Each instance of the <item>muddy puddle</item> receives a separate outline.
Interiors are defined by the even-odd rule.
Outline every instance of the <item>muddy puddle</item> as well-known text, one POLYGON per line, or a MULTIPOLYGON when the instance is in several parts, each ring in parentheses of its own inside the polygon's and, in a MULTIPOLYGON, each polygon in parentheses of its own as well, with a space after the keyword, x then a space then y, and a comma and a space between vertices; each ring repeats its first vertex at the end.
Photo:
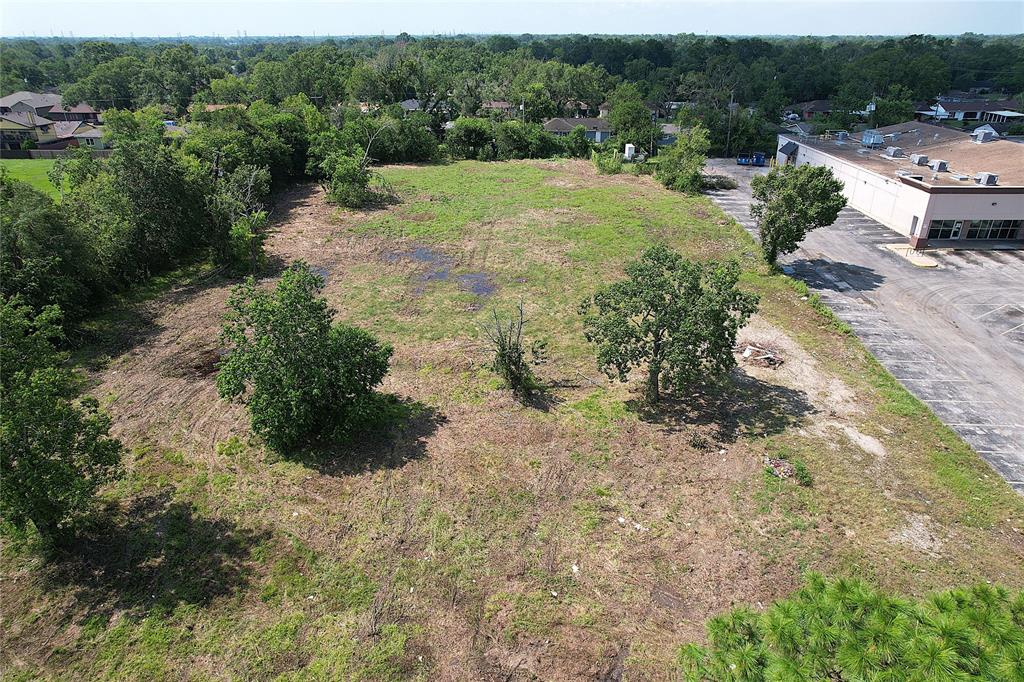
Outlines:
POLYGON ((441 252, 426 246, 418 246, 410 250, 389 252, 384 255, 385 261, 393 264, 407 259, 418 265, 416 277, 419 284, 415 292, 420 295, 429 283, 443 281, 454 281, 461 290, 483 297, 493 294, 497 286, 489 274, 482 272, 465 272, 453 273, 456 263, 455 259, 441 252))

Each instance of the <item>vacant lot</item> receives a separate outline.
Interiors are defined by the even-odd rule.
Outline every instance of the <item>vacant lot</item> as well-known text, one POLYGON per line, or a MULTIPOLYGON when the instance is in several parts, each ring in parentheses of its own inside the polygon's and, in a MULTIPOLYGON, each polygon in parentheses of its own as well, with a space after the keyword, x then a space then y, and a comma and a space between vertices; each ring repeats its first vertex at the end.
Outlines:
POLYGON ((20 180, 28 183, 37 189, 53 197, 58 195, 57 191, 46 175, 53 166, 55 161, 48 159, 0 159, 0 166, 6 169, 14 179, 20 180))
POLYGON ((581 680, 670 678, 677 645, 702 636, 705 618, 741 602, 758 606, 790 592, 805 569, 864 576, 887 588, 912 593, 986 579, 1020 588, 1024 583, 1024 501, 885 372, 855 339, 817 311, 800 287, 762 270, 749 236, 710 202, 667 192, 648 178, 596 176, 587 163, 526 162, 390 168, 383 171, 403 201, 382 211, 336 212, 311 185, 281 198, 269 247, 274 269, 301 257, 321 270, 338 317, 370 329, 396 346, 395 360, 382 390, 395 398, 390 427, 330 452, 275 459, 249 440, 244 410, 217 400, 214 380, 219 322, 231 284, 208 272, 92 326, 89 354, 94 393, 109 405, 117 433, 134 448, 127 479, 107 495, 107 506, 75 557, 44 563, 25 547, 7 547, 3 559, 3 665, 9 676, 134 679, 184 678, 581 680), (697 259, 737 257, 747 270, 743 283, 762 295, 762 311, 741 337, 776 349, 785 361, 776 369, 742 364, 728 385, 667 403, 654 415, 636 407, 637 386, 613 384, 597 372, 576 312, 578 301, 601 283, 620 277, 623 263, 653 243, 665 243, 697 259), (507 311, 522 299, 530 337, 548 340, 553 361, 538 370, 551 390, 533 405, 518 405, 489 372, 480 330, 495 307, 507 311), (814 477, 813 488, 765 475, 765 457, 803 459, 814 477))

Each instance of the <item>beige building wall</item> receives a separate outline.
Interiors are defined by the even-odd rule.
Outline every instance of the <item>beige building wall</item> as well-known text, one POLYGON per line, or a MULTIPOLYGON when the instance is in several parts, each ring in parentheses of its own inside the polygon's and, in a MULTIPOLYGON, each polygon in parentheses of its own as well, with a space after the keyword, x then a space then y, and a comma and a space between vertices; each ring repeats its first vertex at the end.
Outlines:
MULTIPOLYGON (((788 140, 800 145, 792 161, 796 165, 812 164, 828 167, 844 185, 844 193, 850 206, 899 233, 911 237, 926 237, 924 230, 931 220, 946 219, 982 220, 987 219, 1024 219, 1024 187, 1017 192, 931 193, 901 181, 897 176, 886 177, 815 148, 804 145, 797 139, 779 136, 779 148, 788 140)), ((783 164, 788 160, 786 156, 779 151, 776 162, 783 164)), ((922 174, 932 171, 924 167, 922 174)))

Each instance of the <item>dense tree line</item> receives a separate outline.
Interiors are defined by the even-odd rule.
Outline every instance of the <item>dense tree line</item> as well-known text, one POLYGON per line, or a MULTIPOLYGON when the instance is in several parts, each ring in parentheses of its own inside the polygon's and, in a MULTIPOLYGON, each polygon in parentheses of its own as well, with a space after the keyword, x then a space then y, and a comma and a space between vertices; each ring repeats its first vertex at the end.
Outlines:
POLYGON ((478 114, 483 103, 494 100, 511 102, 523 123, 537 123, 554 116, 597 113, 598 104, 611 99, 623 83, 630 85, 644 102, 688 101, 684 124, 698 118, 709 131, 713 153, 723 153, 728 139, 731 150, 763 146, 770 135, 764 124, 776 122, 786 104, 814 99, 833 98, 841 111, 857 111, 873 99, 879 104, 878 126, 906 116, 915 100, 930 99, 947 90, 981 84, 1012 95, 1024 92, 1024 38, 969 35, 954 37, 910 36, 902 38, 728 38, 687 35, 644 37, 554 36, 416 38, 403 34, 397 37, 273 41, 196 38, 186 42, 134 41, 3 40, 2 91, 56 87, 69 102, 86 101, 98 109, 158 106, 169 116, 182 115, 192 102, 282 104, 295 95, 306 95, 319 110, 360 102, 376 108, 415 98, 437 134, 443 121, 478 114))

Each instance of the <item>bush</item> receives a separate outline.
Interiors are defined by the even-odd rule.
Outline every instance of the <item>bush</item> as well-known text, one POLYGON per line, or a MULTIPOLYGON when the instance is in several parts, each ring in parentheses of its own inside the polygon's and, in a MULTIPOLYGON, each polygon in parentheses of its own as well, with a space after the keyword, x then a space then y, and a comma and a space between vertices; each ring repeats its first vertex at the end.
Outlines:
POLYGON ((526 397, 540 387, 530 365, 538 365, 546 361, 546 343, 535 341, 530 347, 531 362, 527 362, 523 339, 524 315, 521 301, 516 315, 506 320, 500 318, 497 311, 493 311, 493 324, 485 330, 485 335, 489 342, 494 356, 492 368, 503 380, 506 386, 518 396, 526 397))
POLYGON ((354 156, 342 154, 336 154, 329 157, 322 165, 326 178, 326 187, 328 199, 343 206, 354 208, 362 207, 373 198, 373 193, 369 187, 371 173, 361 159, 354 156))
POLYGON ((792 597, 775 603, 761 615, 743 607, 711 619, 707 625, 709 646, 685 645, 677 656, 684 678, 693 682, 708 680, 757 681, 768 680, 1024 680, 1024 593, 1011 594, 1005 589, 988 585, 954 589, 917 600, 888 596, 858 580, 844 579, 827 580, 818 574, 808 574, 803 587, 792 597))
POLYGON ((564 139, 564 146, 565 152, 569 157, 584 159, 590 157, 593 145, 586 135, 586 128, 582 125, 577 125, 564 139))
POLYGON ((120 442, 109 437, 110 418, 99 410, 97 400, 90 398, 75 400, 82 382, 72 371, 62 366, 67 357, 56 349, 54 342, 62 338, 61 314, 57 306, 48 306, 37 315, 18 298, 5 298, 0 309, 0 396, 3 406, 0 416, 0 469, 3 473, 3 484, 0 488, 0 516, 14 528, 22 529, 29 521, 47 541, 58 543, 65 541, 77 517, 89 508, 99 487, 117 476, 122 450, 120 442))
POLYGON ((623 164, 622 155, 615 147, 607 150, 601 151, 595 149, 591 154, 591 159, 600 174, 617 174, 622 172, 623 164))
POLYGON ((233 224, 229 233, 229 246, 232 257, 232 265, 237 270, 246 270, 253 275, 265 262, 264 244, 266 237, 265 228, 269 218, 265 210, 240 216, 233 224))
POLYGON ((445 143, 453 159, 466 159, 491 160, 495 157, 493 124, 488 119, 461 117, 454 121, 451 128, 445 136, 445 143))
POLYGON ((813 487, 813 478, 805 463, 801 460, 797 459, 792 462, 794 469, 794 476, 800 485, 806 487, 813 487))
POLYGON ((252 278, 234 289, 228 301, 229 310, 221 336, 230 350, 219 370, 217 381, 220 396, 246 402, 253 430, 275 451, 286 452, 310 439, 333 440, 347 435, 375 414, 373 391, 386 375, 392 350, 361 329, 331 322, 334 313, 320 295, 324 281, 301 260, 286 270, 276 288, 270 292, 259 289, 252 278))

